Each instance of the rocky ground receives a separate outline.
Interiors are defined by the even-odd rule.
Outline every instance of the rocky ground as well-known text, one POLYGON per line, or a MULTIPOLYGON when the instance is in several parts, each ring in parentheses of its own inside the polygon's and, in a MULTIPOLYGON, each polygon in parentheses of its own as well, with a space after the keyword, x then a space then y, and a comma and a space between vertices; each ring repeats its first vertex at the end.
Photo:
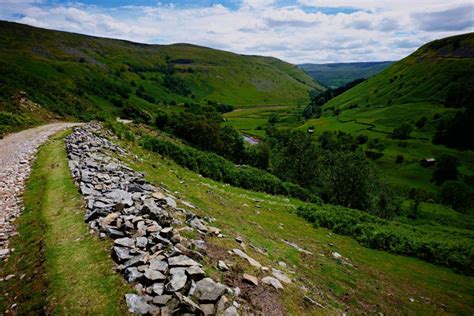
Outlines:
MULTIPOLYGON (((254 314, 253 305, 240 296, 241 289, 218 282, 207 276, 202 267, 202 263, 206 254, 206 236, 224 237, 219 230, 211 225, 213 218, 201 218, 189 210, 196 208, 185 201, 179 201, 186 209, 178 207, 177 199, 164 189, 155 187, 144 180, 144 175, 129 168, 113 157, 127 154, 124 150, 108 140, 109 135, 97 123, 91 123, 76 129, 66 140, 70 170, 86 201, 87 211, 84 217, 92 232, 96 232, 102 238, 114 238, 114 245, 110 252, 117 263, 117 269, 128 282, 135 284, 137 293, 126 294, 126 301, 130 312, 140 314, 156 314, 167 315, 171 314, 222 315, 254 314), (195 239, 183 238, 184 232, 197 231, 199 237, 195 239)), ((241 275, 242 280, 251 286, 256 286, 260 282, 275 291, 283 289, 282 283, 292 283, 290 279, 279 270, 264 267, 243 250, 237 248, 229 251, 229 255, 242 258, 254 267, 265 271, 268 275, 260 280, 252 275, 241 275)), ((225 261, 219 261, 218 267, 222 272, 229 269, 225 261)))
POLYGON ((53 134, 61 130, 77 125, 73 123, 55 123, 30 129, 17 133, 9 135, 0 140, 0 260, 6 260, 13 249, 9 249, 9 237, 16 234, 14 222, 17 217, 21 214, 22 208, 22 203, 21 196, 24 189, 25 181, 28 177, 31 169, 30 164, 39 146, 47 140, 53 134))

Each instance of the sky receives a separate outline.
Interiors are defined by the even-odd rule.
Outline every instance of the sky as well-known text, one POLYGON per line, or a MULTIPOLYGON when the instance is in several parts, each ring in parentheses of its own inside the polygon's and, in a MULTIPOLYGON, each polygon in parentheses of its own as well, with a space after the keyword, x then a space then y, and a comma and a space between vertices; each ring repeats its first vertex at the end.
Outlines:
POLYGON ((22 23, 40 27, 153 44, 190 43, 245 54, 272 56, 294 63, 317 63, 398 60, 406 56, 428 41, 453 35, 474 31, 474 0, 259 0, 197 0, 193 1, 175 0, 102 0, 81 0, 73 1, 51 0, 0 0, 0 19, 22 23))

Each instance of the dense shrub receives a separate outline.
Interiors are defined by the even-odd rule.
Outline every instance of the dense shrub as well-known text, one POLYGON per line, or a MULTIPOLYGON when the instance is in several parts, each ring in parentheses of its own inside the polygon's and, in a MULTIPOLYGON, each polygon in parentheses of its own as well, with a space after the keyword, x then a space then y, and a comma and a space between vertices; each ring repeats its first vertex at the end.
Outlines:
POLYGON ((307 201, 319 201, 317 197, 313 196, 310 192, 294 184, 282 181, 278 178, 265 171, 256 168, 245 166, 238 166, 218 155, 210 152, 206 152, 190 147, 151 137, 144 137, 141 144, 144 148, 158 153, 172 159, 180 165, 211 179, 224 182, 235 186, 271 194, 278 194, 290 196, 307 201))
POLYGON ((134 120, 137 123, 149 123, 151 119, 151 116, 146 112, 134 104, 129 103, 125 105, 124 105, 120 113, 121 117, 134 120))
POLYGON ((407 123, 403 123, 402 125, 396 128, 394 128, 392 135, 393 138, 398 139, 405 140, 409 138, 412 131, 413 131, 413 127, 409 124, 407 123))
POLYGON ((357 210, 325 205, 319 207, 313 206, 299 207, 296 213, 316 226, 329 228, 338 234, 351 236, 363 245, 375 249, 379 249, 398 254, 416 257, 429 262, 449 267, 468 275, 474 275, 474 246, 472 233, 455 230, 446 231, 438 230, 434 227, 412 226, 382 219, 357 210))
POLYGON ((458 176, 458 172, 459 160, 456 156, 454 156, 447 154, 443 154, 437 158, 436 168, 433 174, 432 179, 435 183, 439 185, 446 181, 452 180, 456 180, 458 176))
POLYGON ((458 211, 463 212, 467 211, 473 207, 473 199, 472 197, 474 194, 473 190, 468 186, 462 182, 456 181, 446 181, 440 188, 440 201, 445 205, 447 205, 458 211))

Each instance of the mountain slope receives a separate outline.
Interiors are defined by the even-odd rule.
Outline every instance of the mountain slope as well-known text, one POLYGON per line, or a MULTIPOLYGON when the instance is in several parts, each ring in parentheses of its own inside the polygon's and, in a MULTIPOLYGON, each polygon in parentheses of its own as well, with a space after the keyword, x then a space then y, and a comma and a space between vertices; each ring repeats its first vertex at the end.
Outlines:
POLYGON ((149 45, 42 29, 9 22, 0 22, 0 67, 2 71, 0 101, 0 111, 18 111, 15 99, 19 91, 25 91, 28 97, 54 113, 87 119, 95 116, 97 112, 116 113, 119 107, 128 102, 152 112, 157 106, 169 103, 210 100, 239 106, 273 104, 296 104, 308 100, 308 91, 324 89, 321 85, 295 66, 273 58, 240 55, 232 53, 188 44, 160 45, 149 45))
POLYGON ((440 189, 432 181, 435 167, 425 168, 420 165, 420 160, 431 157, 438 158, 446 154, 454 156, 459 160, 459 173, 458 180, 472 186, 474 173, 474 151, 461 151, 438 144, 433 144, 433 139, 447 122, 453 122, 453 117, 470 117, 463 114, 466 108, 473 105, 474 93, 474 33, 470 33, 443 39, 428 43, 409 56, 394 64, 382 72, 370 78, 324 104, 320 118, 307 120, 300 128, 305 130, 310 126, 314 127, 316 136, 320 135, 326 130, 347 132, 354 136, 369 137, 367 144, 382 143, 382 150, 376 161, 389 181, 397 185, 413 188, 435 193, 440 189), (399 139, 393 135, 394 130, 408 124, 413 132, 405 139, 399 139))
POLYGON ((352 104, 357 104, 362 107, 381 106, 387 106, 395 104, 404 104, 414 102, 427 102, 444 105, 448 96, 453 90, 462 93, 472 91, 474 86, 474 39, 474 33, 462 35, 446 38, 428 43, 409 56, 394 64, 384 71, 329 102, 327 106, 337 106, 343 108, 352 104))
POLYGON ((392 61, 386 61, 382 62, 365 62, 343 63, 313 64, 310 63, 298 65, 298 66, 316 80, 332 88, 338 87, 356 79, 363 78, 368 78, 382 71, 392 64, 392 61))

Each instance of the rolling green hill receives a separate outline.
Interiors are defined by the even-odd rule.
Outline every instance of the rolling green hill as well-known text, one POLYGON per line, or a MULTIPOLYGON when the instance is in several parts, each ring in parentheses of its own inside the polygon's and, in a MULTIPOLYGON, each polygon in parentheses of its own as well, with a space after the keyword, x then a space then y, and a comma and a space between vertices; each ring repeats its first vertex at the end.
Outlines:
POLYGON ((149 45, 42 29, 14 23, 0 21, 0 67, 2 75, 0 81, 2 88, 0 94, 0 125, 29 125, 39 119, 18 105, 18 91, 25 91, 27 97, 49 111, 63 117, 73 117, 87 120, 99 116, 116 115, 124 104, 130 103, 152 113, 156 108, 170 104, 210 100, 240 107, 262 105, 307 103, 310 90, 322 91, 323 87, 295 66, 274 58, 242 55, 188 44, 160 45, 149 45))
POLYGON ((338 87, 356 79, 363 78, 368 78, 382 71, 392 64, 392 61, 386 61, 382 62, 365 62, 343 63, 313 64, 310 63, 298 65, 301 69, 320 82, 332 88, 338 87))
POLYGON ((379 139, 385 147, 382 157, 376 161, 391 181, 404 186, 420 188, 434 192, 438 190, 431 180, 434 169, 420 167, 420 160, 429 157, 438 157, 443 154, 451 154, 460 160, 460 179, 472 185, 474 174, 474 154, 473 150, 461 151, 440 145, 433 144, 432 140, 439 125, 450 120, 458 113, 462 113, 466 107, 472 106, 474 86, 474 33, 470 33, 434 41, 423 46, 412 54, 371 78, 329 101, 322 108, 322 116, 317 119, 310 119, 300 128, 305 129, 309 126, 315 126, 315 135, 319 135, 326 130, 341 130, 356 136, 363 134, 372 139, 379 139), (404 122, 412 126, 413 131, 407 140, 395 139, 392 134, 395 128, 400 127, 404 122), (403 156, 403 163, 396 163, 397 156, 403 156))
POLYGON ((447 38, 428 43, 409 56, 391 66, 381 73, 369 79, 364 83, 357 86, 331 101, 326 106, 336 106, 343 108, 356 104, 360 107, 377 107, 418 102, 427 102, 439 105, 444 105, 448 95, 452 90, 457 90, 461 93, 463 89, 470 90, 474 85, 474 38, 474 33, 461 35, 447 38))

